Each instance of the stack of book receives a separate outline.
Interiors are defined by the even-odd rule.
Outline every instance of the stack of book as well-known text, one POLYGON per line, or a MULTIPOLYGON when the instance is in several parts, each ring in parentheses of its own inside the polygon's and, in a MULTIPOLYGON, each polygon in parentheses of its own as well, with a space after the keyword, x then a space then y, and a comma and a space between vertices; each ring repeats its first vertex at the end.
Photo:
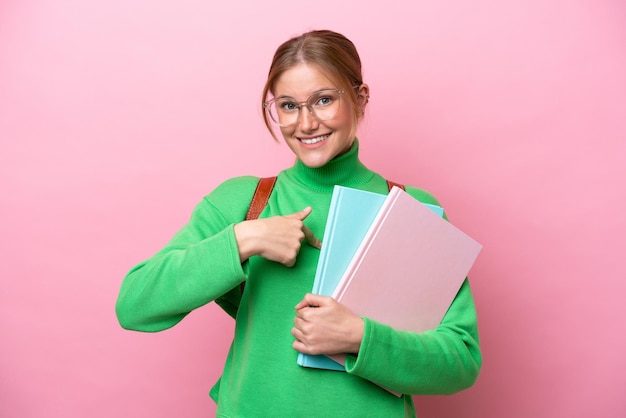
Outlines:
MULTIPOLYGON (((439 325, 481 250, 481 245, 443 218, 443 208, 422 203, 395 186, 388 195, 384 195, 335 185, 332 198, 321 251, 312 292, 320 295, 331 296, 349 308, 354 313, 391 326, 396 329, 418 332, 434 329, 439 325)), ((344 371, 345 356, 308 355, 299 353, 298 364, 307 367, 344 371)))

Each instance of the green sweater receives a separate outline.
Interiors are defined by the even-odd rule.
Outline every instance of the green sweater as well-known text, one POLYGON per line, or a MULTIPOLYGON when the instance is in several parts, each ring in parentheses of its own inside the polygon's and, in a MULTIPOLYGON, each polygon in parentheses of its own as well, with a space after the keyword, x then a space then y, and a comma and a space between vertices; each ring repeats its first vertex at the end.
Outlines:
MULTIPOLYGON (((233 226, 243 220, 258 178, 248 176, 227 180, 201 201, 195 209, 190 220, 159 253, 132 269, 123 281, 116 307, 118 318, 123 328, 151 332, 166 330, 181 321, 189 312, 214 300, 236 320, 235 333, 221 378, 210 392, 218 406, 217 417, 304 417, 314 414, 326 417, 415 417, 412 394, 449 394, 472 386, 479 372, 481 360, 474 304, 467 279, 438 329, 418 334, 395 329, 366 317, 364 335, 358 356, 348 355, 345 373, 297 366, 297 353, 292 347, 293 337, 291 333, 296 305, 311 288, 320 251, 304 244, 293 268, 255 256, 240 264, 233 226), (407 395, 396 397, 372 382, 407 395), (239 286, 244 280, 246 284, 243 297, 239 286)), ((322 240, 333 188, 335 184, 381 193, 388 192, 385 179, 365 167, 358 158, 358 141, 351 150, 320 168, 312 169, 297 161, 294 166, 281 172, 262 217, 294 213, 309 205, 314 209, 304 223, 322 240)), ((406 191, 422 202, 438 204, 432 195, 408 186, 406 191)))

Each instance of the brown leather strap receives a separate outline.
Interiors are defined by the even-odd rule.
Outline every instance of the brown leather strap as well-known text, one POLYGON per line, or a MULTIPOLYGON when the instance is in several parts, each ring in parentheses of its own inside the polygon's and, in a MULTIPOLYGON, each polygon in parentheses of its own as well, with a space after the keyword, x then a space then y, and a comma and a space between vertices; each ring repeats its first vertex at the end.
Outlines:
MULTIPOLYGON (((245 220, 254 220, 258 218, 267 204, 276 181, 276 177, 269 177, 265 178, 260 178, 252 198, 246 215, 245 220)), ((245 288, 245 281, 240 283, 240 291, 243 296, 245 288)))
POLYGON ((387 180, 388 189, 390 192, 393 186, 394 186, 398 187, 403 190, 406 191, 405 186, 402 184, 394 182, 387 180))
POLYGON ((258 183, 250 204, 248 211, 246 215, 245 220, 252 220, 257 219, 267 204, 270 195, 273 189, 274 185, 276 181, 276 177, 268 177, 266 178, 261 178, 258 183))

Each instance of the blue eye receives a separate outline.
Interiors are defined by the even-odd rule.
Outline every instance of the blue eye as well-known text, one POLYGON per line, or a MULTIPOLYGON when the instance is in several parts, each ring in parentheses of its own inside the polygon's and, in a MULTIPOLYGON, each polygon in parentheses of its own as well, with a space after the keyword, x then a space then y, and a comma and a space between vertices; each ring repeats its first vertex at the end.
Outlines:
POLYGON ((295 111, 299 109, 299 105, 297 103, 291 102, 282 102, 277 104, 280 106, 278 106, 281 111, 287 112, 291 112, 295 111))
POLYGON ((314 106, 319 106, 324 107, 322 106, 327 106, 333 103, 334 99, 333 97, 329 96, 323 96, 316 99, 314 106))

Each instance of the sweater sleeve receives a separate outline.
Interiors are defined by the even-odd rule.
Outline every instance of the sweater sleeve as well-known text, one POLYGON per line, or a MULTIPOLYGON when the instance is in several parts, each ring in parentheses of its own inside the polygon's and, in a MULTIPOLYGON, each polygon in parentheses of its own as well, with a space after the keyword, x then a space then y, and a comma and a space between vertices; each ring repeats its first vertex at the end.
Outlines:
POLYGON ((409 394, 450 394, 471 387, 478 376, 482 363, 474 304, 468 280, 466 280, 439 326, 434 330, 418 333, 395 330, 388 326, 366 318, 364 336, 358 356, 349 355, 346 359, 346 372, 365 378, 393 391, 409 394))
POLYGON ((189 221, 162 250, 149 259, 133 267, 123 280, 116 305, 116 313, 121 326, 127 329, 150 332, 155 332, 170 328, 179 322, 191 311, 219 298, 238 286, 247 276, 240 262, 233 224, 242 219, 254 189, 255 181, 246 180, 230 181, 224 183, 197 205, 189 221))

